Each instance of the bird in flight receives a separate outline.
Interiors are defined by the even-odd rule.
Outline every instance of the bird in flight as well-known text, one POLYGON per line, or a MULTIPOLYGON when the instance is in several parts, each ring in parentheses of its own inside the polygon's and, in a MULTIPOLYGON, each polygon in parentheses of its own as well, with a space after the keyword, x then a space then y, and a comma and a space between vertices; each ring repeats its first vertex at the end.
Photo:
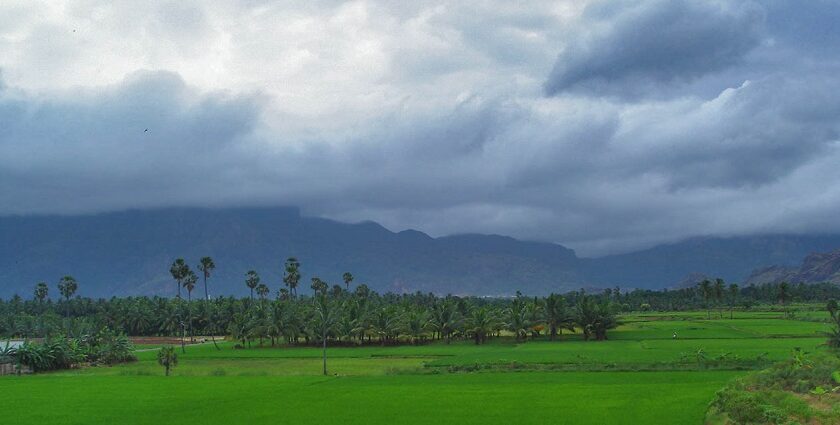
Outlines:
POLYGON ((147 127, 144 131, 144 133, 149 131, 149 130, 147 127))

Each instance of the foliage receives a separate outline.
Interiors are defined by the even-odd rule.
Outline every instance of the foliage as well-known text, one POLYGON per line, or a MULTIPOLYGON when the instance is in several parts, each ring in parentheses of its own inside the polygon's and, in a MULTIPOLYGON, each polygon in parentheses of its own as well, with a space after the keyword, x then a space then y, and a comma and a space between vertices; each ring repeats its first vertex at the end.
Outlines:
POLYGON ((796 349, 790 359, 765 370, 749 375, 736 381, 718 392, 711 406, 714 410, 725 414, 734 422, 740 424, 758 423, 765 424, 787 423, 792 420, 806 422, 817 416, 830 416, 835 413, 821 411, 808 404, 806 400, 794 394, 809 394, 820 400, 840 387, 835 387, 837 370, 840 366, 840 359, 832 354, 808 355, 796 349))
POLYGON ((165 375, 169 377, 171 369, 178 365, 178 355, 175 347, 171 346, 164 346, 157 352, 157 358, 158 364, 165 368, 165 375))
POLYGON ((0 355, 20 364, 28 366, 37 372, 66 369, 82 363, 99 364, 114 364, 136 360, 133 350, 133 346, 125 335, 115 333, 107 329, 101 331, 94 335, 87 335, 77 338, 66 338, 62 337, 49 339, 40 344, 27 341, 14 349, 7 347, 1 351, 0 355))

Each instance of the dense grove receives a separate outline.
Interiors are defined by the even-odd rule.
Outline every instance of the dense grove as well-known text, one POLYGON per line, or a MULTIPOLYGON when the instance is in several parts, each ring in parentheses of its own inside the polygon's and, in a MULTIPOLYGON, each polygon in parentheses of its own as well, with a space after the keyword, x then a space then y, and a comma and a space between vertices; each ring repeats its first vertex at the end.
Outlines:
POLYGON ((736 308, 749 309, 758 304, 776 304, 782 309, 794 301, 822 301, 840 296, 840 289, 832 284, 739 286, 719 280, 702 282, 695 287, 661 291, 639 290, 623 293, 618 287, 589 295, 583 290, 544 297, 527 297, 520 295, 507 299, 451 296, 439 297, 432 294, 379 294, 364 285, 353 285, 353 276, 347 272, 342 277, 343 285, 330 285, 317 277, 311 280, 311 295, 298 295, 301 265, 292 257, 286 263, 284 281, 275 291, 261 281, 257 271, 248 271, 243 278, 244 286, 250 290, 250 296, 243 298, 207 296, 215 263, 205 256, 197 267, 203 278, 202 283, 183 259, 175 260, 170 270, 175 286, 172 297, 133 297, 102 299, 74 297, 79 284, 70 276, 62 277, 57 286, 62 297, 56 301, 49 297, 50 289, 46 283, 35 284, 31 300, 16 296, 9 300, 0 300, 0 336, 20 338, 44 337, 62 334, 78 337, 108 330, 136 336, 228 335, 245 345, 255 340, 294 343, 321 342, 326 339, 347 344, 379 344, 416 343, 432 339, 470 338, 478 345, 506 330, 521 342, 544 334, 553 339, 564 330, 580 330, 585 339, 602 340, 607 338, 607 331, 617 325, 616 314, 623 311, 708 309, 708 314, 724 315, 736 308), (203 296, 193 298, 193 291, 203 283, 203 296))

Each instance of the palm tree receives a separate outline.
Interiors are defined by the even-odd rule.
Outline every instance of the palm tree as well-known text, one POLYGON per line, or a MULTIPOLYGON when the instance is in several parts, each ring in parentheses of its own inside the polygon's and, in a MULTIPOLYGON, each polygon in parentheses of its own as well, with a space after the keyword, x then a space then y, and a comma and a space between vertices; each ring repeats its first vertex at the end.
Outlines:
POLYGON ((786 303, 789 299, 790 295, 789 288, 789 284, 783 281, 779 284, 778 291, 778 298, 783 308, 784 316, 788 318, 788 313, 786 303))
POLYGON ((594 297, 583 295, 578 301, 576 308, 576 321, 578 325, 583 331, 584 340, 588 340, 594 335, 595 339, 599 341, 606 340, 607 336, 606 331, 617 326, 617 321, 611 305, 608 301, 597 302, 594 297))
POLYGON ((838 302, 832 299, 827 302, 827 309, 830 315, 830 321, 831 327, 829 331, 821 332, 822 335, 827 337, 828 339, 825 344, 835 350, 840 349, 840 313, 838 310, 838 302))
POLYGON ((484 307, 480 307, 478 308, 473 308, 469 316, 466 320, 467 331, 473 336, 476 345, 479 345, 485 342, 488 334, 495 330, 499 323, 492 311, 491 311, 484 307))
MULTIPOLYGON (((713 289, 714 297, 719 306, 721 305, 723 300, 725 289, 725 284, 722 278, 716 278, 713 289)), ((723 308, 719 308, 719 314, 720 318, 723 318, 722 309, 723 308)))
POLYGON ((349 286, 351 282, 352 282, 354 278, 352 274, 350 272, 347 272, 343 273, 342 278, 346 286, 345 290, 346 289, 349 293, 349 286))
POLYGON ((390 306, 386 305, 374 310, 370 318, 370 328, 373 334, 378 336, 380 344, 384 346, 386 342, 398 336, 401 324, 399 315, 397 313, 394 306, 390 306))
MULTIPOLYGON (((216 268, 214 261, 210 256, 201 257, 198 269, 203 273, 203 283, 205 295, 205 311, 208 315, 208 322, 210 329, 214 328, 214 324, 211 317, 209 317, 210 313, 210 308, 208 304, 210 299, 209 294, 207 281, 210 276, 212 271, 216 268)), ((218 350, 220 349, 215 340, 214 332, 210 332, 214 347, 218 350)))
POLYGON ((298 285, 301 276, 300 273, 300 264, 295 257, 290 257, 286 260, 285 267, 285 272, 283 280, 284 283, 288 288, 292 297, 296 297, 297 293, 296 289, 298 285))
POLYGON ((327 373, 327 340, 328 336, 333 330, 337 322, 337 312, 335 306, 330 301, 324 292, 313 298, 315 314, 314 329, 317 336, 322 340, 323 373, 326 377, 327 373))
MULTIPOLYGON (((565 298, 559 295, 551 293, 546 299, 543 311, 544 315, 544 320, 549 328, 549 339, 553 341, 558 333, 562 334, 562 329, 567 329, 574 332, 574 318, 568 310, 566 306, 565 298)), ((618 294, 618 286, 613 294, 618 294)))
POLYGON ((249 270, 246 274, 246 279, 245 281, 246 285, 250 290, 250 298, 253 302, 254 294, 254 290, 260 283, 260 278, 257 272, 253 270, 249 270))
POLYGON ((158 364, 165 368, 165 376, 169 376, 171 368, 174 368, 178 363, 178 356, 176 351, 174 347, 170 346, 165 346, 160 349, 157 355, 158 364))
POLYGON ((186 277, 188 268, 184 259, 182 258, 177 258, 173 263, 170 268, 170 273, 176 282, 177 290, 177 297, 180 298, 181 296, 181 292, 182 280, 186 277))
POLYGON ((509 308, 505 310, 506 320, 505 326, 506 326, 508 330, 514 333, 516 341, 519 342, 527 338, 527 332, 531 327, 531 323, 528 319, 527 315, 527 311, 524 304, 520 299, 516 299, 511 304, 509 308))
POLYGON ((46 283, 42 281, 37 283, 34 292, 34 296, 37 301, 41 304, 45 301, 48 296, 48 291, 49 291, 48 287, 46 283))
POLYGON ((261 303, 261 309, 265 310, 265 303, 268 296, 270 292, 270 288, 266 285, 261 283, 256 287, 256 291, 261 303))
POLYGON ((196 274, 192 270, 188 270, 186 275, 183 280, 183 286, 187 289, 188 293, 188 319, 190 338, 192 342, 193 339, 193 329, 192 327, 193 323, 191 305, 191 293, 195 288, 198 279, 196 274))
POLYGON ((702 296, 707 309, 707 319, 710 319, 710 307, 709 302, 712 297, 712 291, 711 282, 707 279, 705 279, 699 283, 699 288, 702 296))
POLYGON ((416 344, 419 340, 423 339, 429 326, 428 312, 421 309, 412 309, 406 313, 404 321, 404 328, 406 333, 410 336, 412 344, 416 344))
POLYGON ((69 275, 65 275, 59 280, 58 287, 61 294, 65 299, 65 316, 67 321, 68 329, 68 336, 70 333, 70 298, 74 295, 78 288, 78 284, 74 277, 69 275))
POLYGON ((430 327, 437 332, 440 338, 445 338, 447 344, 449 344, 451 335, 460 323, 459 315, 454 303, 448 300, 445 300, 433 307, 430 322, 430 327))
POLYGON ((210 298, 210 293, 207 289, 207 280, 210 276, 211 272, 216 269, 216 264, 211 257, 201 257, 201 260, 199 260, 198 269, 204 276, 204 299, 209 300, 210 298))
POLYGON ((320 294, 318 293, 326 294, 327 289, 330 288, 328 284, 317 277, 313 277, 311 280, 311 287, 315 295, 320 294))
POLYGON ((34 296, 38 303, 39 307, 38 317, 39 327, 39 334, 43 335, 46 333, 44 327, 44 302, 47 298, 49 289, 46 283, 42 281, 37 283, 34 292, 34 296))
POLYGON ((739 288, 737 284, 733 283, 728 286, 730 302, 730 319, 734 319, 734 312, 733 314, 735 304, 736 304, 739 293, 739 288))

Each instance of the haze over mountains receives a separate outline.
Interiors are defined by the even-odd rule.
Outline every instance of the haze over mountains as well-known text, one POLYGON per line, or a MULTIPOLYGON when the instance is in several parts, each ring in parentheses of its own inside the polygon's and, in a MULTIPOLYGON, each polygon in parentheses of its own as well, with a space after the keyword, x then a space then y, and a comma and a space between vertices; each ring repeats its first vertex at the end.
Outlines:
POLYGON ((63 274, 71 274, 80 281, 79 295, 88 296, 174 294, 175 288, 167 269, 174 258, 184 256, 193 267, 201 256, 212 255, 218 267, 210 282, 211 294, 245 294, 244 273, 253 268, 275 292, 281 285, 282 262, 291 255, 302 261, 302 293, 309 293, 309 279, 315 275, 331 283, 339 283, 342 272, 351 271, 356 277, 355 284, 365 283, 376 291, 412 292, 419 291, 442 294, 507 295, 520 291, 529 295, 568 291, 582 287, 664 288, 673 286, 694 272, 742 282, 757 268, 773 266, 797 267, 806 255, 840 248, 840 235, 772 235, 726 238, 698 238, 630 253, 596 258, 579 258, 573 251, 558 244, 520 241, 506 236, 470 234, 433 238, 419 231, 392 232, 373 222, 350 224, 319 218, 301 216, 296 208, 259 208, 203 209, 193 208, 132 211, 80 216, 0 216, 0 297, 17 293, 28 298, 36 281, 47 281, 52 287, 63 274))

